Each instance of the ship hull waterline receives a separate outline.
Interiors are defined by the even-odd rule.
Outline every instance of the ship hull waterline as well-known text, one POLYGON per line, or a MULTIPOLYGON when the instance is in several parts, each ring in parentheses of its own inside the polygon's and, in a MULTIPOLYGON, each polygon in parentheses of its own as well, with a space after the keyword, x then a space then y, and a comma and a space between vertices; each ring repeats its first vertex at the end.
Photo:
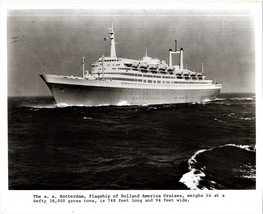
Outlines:
POLYGON ((133 85, 124 87, 117 87, 112 84, 106 83, 106 81, 83 80, 79 79, 63 81, 60 79, 51 81, 47 75, 40 75, 51 91, 58 106, 92 106, 115 105, 147 105, 168 104, 191 103, 202 103, 214 100, 220 92, 220 87, 202 88, 180 88, 176 89, 172 88, 137 88, 133 85), (95 81, 98 84, 94 84, 95 81))

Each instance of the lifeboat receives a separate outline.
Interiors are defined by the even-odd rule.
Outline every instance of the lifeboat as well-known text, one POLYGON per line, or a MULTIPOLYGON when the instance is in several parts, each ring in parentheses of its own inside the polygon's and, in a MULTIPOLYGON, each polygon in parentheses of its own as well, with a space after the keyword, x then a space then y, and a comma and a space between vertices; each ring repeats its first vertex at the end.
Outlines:
POLYGON ((139 64, 139 68, 146 69, 147 69, 148 65, 145 63, 141 63, 143 64, 139 64))
POLYGON ((132 64, 132 69, 136 71, 138 70, 138 63, 134 62, 132 64))
POLYGON ((189 76, 190 73, 188 71, 184 71, 183 74, 183 76, 189 76))
POLYGON ((125 62, 124 65, 128 67, 131 67, 133 63, 129 62, 125 62))
POLYGON ((182 71, 178 70, 176 71, 176 75, 180 76, 184 73, 182 71))
POLYGON ((156 70, 157 69, 157 65, 155 64, 151 64, 153 65, 149 65, 149 69, 152 70, 156 70))
POLYGON ((194 72, 190 72, 190 76, 192 77, 196 77, 196 73, 194 72))
POLYGON ((132 65, 133 68, 137 68, 138 67, 138 63, 137 62, 133 62, 132 65))
POLYGON ((198 73, 197 76, 199 80, 202 80, 204 77, 205 76, 201 73, 198 73))
POLYGON ((174 71, 176 69, 173 67, 169 67, 168 66, 167 71, 174 71))
POLYGON ((158 68, 161 72, 162 71, 166 70, 166 66, 161 64, 158 66, 158 68))
POLYGON ((173 71, 176 69, 173 67, 168 67, 167 70, 169 73, 169 74, 173 74, 173 71))

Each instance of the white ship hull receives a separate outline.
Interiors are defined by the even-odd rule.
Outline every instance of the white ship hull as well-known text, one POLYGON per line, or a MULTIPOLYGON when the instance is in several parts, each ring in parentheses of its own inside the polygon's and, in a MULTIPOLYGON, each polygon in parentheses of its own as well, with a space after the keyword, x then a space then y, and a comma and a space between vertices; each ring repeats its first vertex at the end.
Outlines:
POLYGON ((214 100, 220 91, 221 86, 214 84, 195 85, 193 84, 178 84, 170 85, 137 83, 114 81, 92 80, 84 79, 80 77, 72 77, 46 74, 44 75, 40 75, 50 89, 58 105, 81 106, 117 105, 143 105, 166 104, 205 102, 214 100))

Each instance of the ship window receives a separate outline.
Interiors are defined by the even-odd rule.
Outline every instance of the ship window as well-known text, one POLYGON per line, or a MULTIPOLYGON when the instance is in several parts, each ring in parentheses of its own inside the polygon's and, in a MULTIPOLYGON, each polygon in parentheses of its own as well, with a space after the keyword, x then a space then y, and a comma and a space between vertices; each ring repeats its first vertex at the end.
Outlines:
POLYGON ((152 80, 148 80, 148 83, 152 83, 152 80))

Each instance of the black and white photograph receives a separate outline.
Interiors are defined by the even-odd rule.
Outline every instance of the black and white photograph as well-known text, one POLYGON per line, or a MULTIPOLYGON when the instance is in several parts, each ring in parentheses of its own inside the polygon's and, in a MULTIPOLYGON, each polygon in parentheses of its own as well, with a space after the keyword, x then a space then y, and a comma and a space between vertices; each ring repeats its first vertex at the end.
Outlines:
POLYGON ((256 156, 258 152, 256 117, 256 104, 258 99, 256 77, 256 20, 254 14, 248 9, 229 8, 221 9, 177 9, 175 5, 173 8, 111 8, 91 9, 87 8, 59 9, 17 9, 13 8, 6 11, 7 84, 7 166, 8 191, 18 192, 29 191, 123 191, 131 201, 136 195, 127 194, 131 191, 153 191, 154 195, 161 191, 201 193, 219 190, 256 190, 258 186, 256 156))

